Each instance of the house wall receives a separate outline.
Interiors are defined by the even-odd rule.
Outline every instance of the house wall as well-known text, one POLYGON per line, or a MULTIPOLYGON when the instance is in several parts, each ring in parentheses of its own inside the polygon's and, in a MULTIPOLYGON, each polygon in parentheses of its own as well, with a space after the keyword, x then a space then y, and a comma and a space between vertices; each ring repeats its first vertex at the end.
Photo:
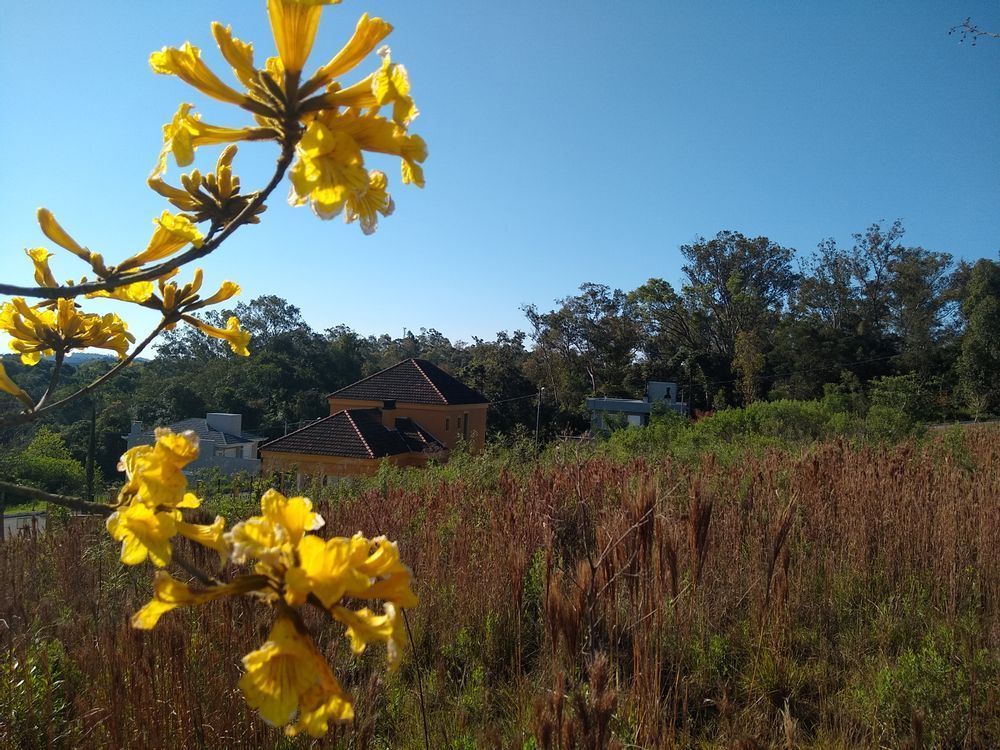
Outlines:
POLYGON ((437 405, 414 404, 397 401, 395 409, 384 409, 384 401, 367 401, 348 399, 329 398, 330 415, 345 409, 364 408, 381 408, 383 424, 394 429, 396 418, 411 418, 435 437, 449 449, 454 448, 463 436, 473 453, 484 449, 487 423, 487 404, 451 405, 447 406, 437 405))
POLYGON ((346 457, 328 456, 270 451, 265 448, 260 451, 263 474, 294 472, 300 482, 308 478, 359 476, 370 476, 375 474, 383 460, 398 466, 423 467, 428 459, 422 454, 402 454, 381 459, 365 459, 346 457))

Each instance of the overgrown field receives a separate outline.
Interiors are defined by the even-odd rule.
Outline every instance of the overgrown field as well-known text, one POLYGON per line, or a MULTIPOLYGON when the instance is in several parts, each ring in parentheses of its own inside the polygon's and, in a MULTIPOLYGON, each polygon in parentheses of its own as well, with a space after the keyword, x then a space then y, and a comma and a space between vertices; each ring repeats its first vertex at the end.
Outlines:
MULTIPOLYGON (((592 453, 539 462, 492 463, 473 459, 420 475, 387 473, 361 487, 341 488, 319 502, 328 533, 384 533, 396 540, 415 572, 421 604, 410 615, 415 647, 398 674, 385 674, 384 653, 372 647, 360 660, 352 657, 343 633, 329 626, 317 640, 356 699, 357 721, 315 746, 346 748, 422 748, 425 743, 420 694, 432 748, 909 747, 996 747, 1000 742, 1000 617, 1000 431, 973 428, 890 447, 826 442, 801 450, 760 449, 721 464, 709 454, 698 461, 592 453)), ((306 747, 308 740, 286 740, 248 711, 237 689, 241 656, 266 638, 268 615, 252 602, 227 600, 170 614, 150 634, 130 630, 126 618, 149 597, 149 570, 123 568, 99 522, 80 518, 47 535, 9 540, 0 548, 0 747, 306 747)))

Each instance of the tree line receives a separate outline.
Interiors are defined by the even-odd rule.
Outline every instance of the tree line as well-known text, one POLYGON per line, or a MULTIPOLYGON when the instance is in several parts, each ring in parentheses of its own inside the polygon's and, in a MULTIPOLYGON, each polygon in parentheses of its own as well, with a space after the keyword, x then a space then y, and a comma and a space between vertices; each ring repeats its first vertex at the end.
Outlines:
MULTIPOLYGON (((61 435, 70 453, 82 462, 93 438, 98 469, 112 474, 131 419, 159 425, 212 411, 243 413, 246 427, 270 438, 327 413, 325 394, 411 356, 430 359, 491 399, 490 430, 504 436, 534 430, 537 393, 544 388, 540 419, 544 435, 584 432, 590 424, 584 401, 589 396, 640 397, 648 380, 676 381, 694 409, 704 411, 782 398, 812 400, 833 388, 862 399, 877 379, 900 376, 920 417, 930 420, 983 417, 1000 409, 1000 264, 990 259, 959 263, 949 254, 904 244, 904 226, 879 222, 854 235, 849 248, 827 239, 806 257, 769 239, 727 230, 682 246, 681 280, 677 286, 657 276, 629 291, 589 281, 547 310, 535 305, 525 305, 526 331, 500 332, 492 340, 452 341, 433 328, 393 336, 362 336, 346 325, 315 331, 292 302, 268 295, 205 316, 214 325, 236 314, 253 336, 251 358, 236 358, 224 344, 181 327, 164 335, 154 359, 137 364, 88 402, 80 400, 46 426, 61 435)), ((30 392, 44 389, 50 361, 26 369, 8 356, 4 366, 30 392)), ((110 366, 106 359, 91 359, 71 367, 63 387, 68 390, 110 366)), ((24 428, 0 436, 7 447, 27 446, 38 428, 24 428)))

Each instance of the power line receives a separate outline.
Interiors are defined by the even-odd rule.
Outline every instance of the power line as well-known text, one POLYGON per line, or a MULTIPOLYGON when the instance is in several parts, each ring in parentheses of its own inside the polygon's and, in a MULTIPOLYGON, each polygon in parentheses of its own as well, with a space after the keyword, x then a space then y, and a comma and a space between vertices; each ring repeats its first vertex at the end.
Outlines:
POLYGON ((535 398, 539 395, 537 390, 536 392, 529 394, 517 397, 510 398, 497 401, 489 401, 488 404, 491 405, 497 405, 506 403, 514 401, 522 400, 531 398, 535 398))

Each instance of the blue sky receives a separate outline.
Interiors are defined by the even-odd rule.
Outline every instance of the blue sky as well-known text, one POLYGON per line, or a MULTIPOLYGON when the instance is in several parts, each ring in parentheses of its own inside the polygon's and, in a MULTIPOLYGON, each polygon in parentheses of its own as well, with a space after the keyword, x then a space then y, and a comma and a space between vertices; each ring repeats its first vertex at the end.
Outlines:
MULTIPOLYGON (((326 223, 285 203, 283 185, 260 226, 245 228, 203 264, 208 282, 230 278, 242 283, 244 300, 270 292, 294 302, 317 330, 344 322, 365 335, 434 327, 453 339, 492 338, 501 329, 525 328, 521 304, 549 305, 589 280, 630 290, 654 275, 678 282, 681 244, 727 228, 762 235, 807 253, 825 236, 850 245, 850 234, 879 219, 904 219, 908 243, 970 259, 997 256, 1000 238, 1000 41, 961 45, 947 30, 966 16, 1000 30, 1000 4, 993 2, 672 2, 404 2, 347 0, 326 10, 311 62, 317 66, 341 47, 363 10, 393 22, 393 59, 407 65, 421 115, 412 128, 428 141, 427 189, 403 188, 396 163, 385 163, 398 209, 371 238, 338 219, 326 223)), ((31 269, 21 249, 47 243, 33 220, 36 207, 46 205, 82 243, 115 259, 143 248, 164 202, 144 186, 160 143, 160 128, 181 101, 194 102, 209 122, 245 125, 241 112, 211 102, 175 79, 154 75, 146 64, 150 51, 190 39, 223 78, 229 73, 210 40, 210 21, 231 23, 237 36, 256 42, 258 60, 273 52, 262 0, 57 2, 6 4, 0 27, 0 149, 0 278, 28 282, 31 269)), ((235 165, 246 188, 265 182, 276 151, 270 143, 243 147, 235 165)), ((54 264, 58 278, 82 274, 67 256, 54 264)), ((153 322, 143 311, 126 310, 138 333, 153 322)), ((217 149, 199 151, 205 167, 214 162, 217 149)))

